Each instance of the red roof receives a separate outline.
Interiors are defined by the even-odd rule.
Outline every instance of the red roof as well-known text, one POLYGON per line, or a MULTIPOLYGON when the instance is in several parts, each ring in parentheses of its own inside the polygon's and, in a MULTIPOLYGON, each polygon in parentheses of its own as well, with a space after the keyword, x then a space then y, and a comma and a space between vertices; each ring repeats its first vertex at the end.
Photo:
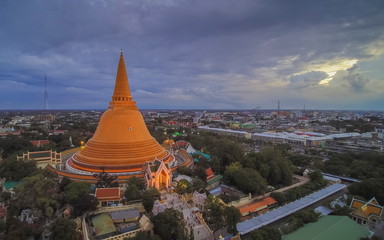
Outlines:
POLYGON ((113 201, 117 200, 121 200, 121 193, 120 188, 96 188, 95 194, 97 199, 100 200, 109 200, 113 201))
POLYGON ((209 168, 205 170, 205 172, 207 176, 207 180, 210 180, 215 177, 213 170, 210 168, 209 168))
POLYGON ((36 146, 40 146, 45 145, 49 143, 49 140, 34 140, 30 141, 32 145, 36 146))

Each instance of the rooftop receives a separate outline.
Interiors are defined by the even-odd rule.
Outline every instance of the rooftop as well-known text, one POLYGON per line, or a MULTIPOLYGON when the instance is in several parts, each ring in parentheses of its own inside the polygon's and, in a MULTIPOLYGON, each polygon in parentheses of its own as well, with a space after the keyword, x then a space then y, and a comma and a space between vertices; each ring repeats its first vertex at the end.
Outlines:
POLYGON ((313 223, 307 224, 303 227, 287 235, 283 236, 282 240, 328 240, 332 239, 343 240, 358 240, 361 238, 368 237, 371 233, 365 227, 358 224, 348 217, 344 216, 322 216, 317 222, 313 223))
POLYGON ((95 235, 97 239, 101 239, 105 237, 115 235, 113 234, 117 233, 117 230, 115 226, 109 213, 102 213, 102 214, 94 216, 91 220, 95 230, 95 235))

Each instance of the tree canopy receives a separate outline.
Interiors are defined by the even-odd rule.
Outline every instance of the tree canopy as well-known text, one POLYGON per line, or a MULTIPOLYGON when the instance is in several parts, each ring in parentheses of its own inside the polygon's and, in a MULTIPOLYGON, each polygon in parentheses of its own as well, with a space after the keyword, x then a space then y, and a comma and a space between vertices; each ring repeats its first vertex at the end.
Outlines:
POLYGON ((28 208, 33 209, 37 209, 42 210, 44 213, 48 207, 52 207, 53 209, 57 209, 58 204, 59 192, 59 188, 58 183, 42 174, 37 174, 32 176, 24 178, 20 184, 15 189, 15 201, 13 205, 17 206, 18 209, 26 209, 28 208))
POLYGON ((266 227, 262 227, 251 232, 249 236, 249 239, 252 240, 281 240, 281 233, 276 228, 266 227))
POLYGON ((176 188, 176 192, 179 194, 181 194, 192 193, 193 191, 193 186, 190 182, 185 179, 181 179, 177 184, 176 188))
POLYGON ((224 174, 226 181, 236 186, 241 190, 247 193, 262 194, 266 192, 267 187, 267 183, 263 177, 255 170, 251 168, 243 168, 239 162, 235 162, 230 165, 226 170, 224 174))
POLYGON ((75 215, 80 215, 89 210, 95 210, 98 204, 98 202, 94 195, 90 195, 90 184, 82 182, 71 182, 71 183, 67 185, 64 189, 64 191, 65 201, 75 207, 75 215))
POLYGON ((268 184, 273 185, 290 185, 292 182, 293 166, 289 159, 284 156, 282 151, 277 148, 270 147, 266 147, 259 153, 251 153, 247 154, 242 163, 244 167, 252 168, 256 170, 267 180, 268 184))
POLYGON ((51 239, 56 240, 64 240, 62 239, 71 240, 76 240, 80 239, 76 230, 76 223, 75 223, 69 219, 63 218, 58 218, 52 222, 51 227, 51 233, 52 231, 51 239))
POLYGON ((0 178, 4 178, 8 180, 19 181, 28 176, 30 176, 37 170, 36 165, 34 161, 25 161, 20 159, 18 160, 15 158, 8 158, 4 160, 3 160, 0 165, 0 178))
POLYGON ((185 227, 185 224, 182 213, 176 210, 172 209, 166 209, 165 211, 154 216, 150 218, 154 225, 154 232, 158 235, 164 240, 170 240, 189 239, 188 231, 185 227))

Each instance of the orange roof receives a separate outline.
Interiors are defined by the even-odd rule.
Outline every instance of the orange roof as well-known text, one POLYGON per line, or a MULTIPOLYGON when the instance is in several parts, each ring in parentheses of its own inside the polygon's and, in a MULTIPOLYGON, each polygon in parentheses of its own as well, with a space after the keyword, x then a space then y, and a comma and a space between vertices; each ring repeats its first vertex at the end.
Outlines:
POLYGON ((366 203, 357 199, 353 199, 351 207, 352 206, 354 208, 359 208, 361 207, 366 203))
POLYGON ((254 203, 250 205, 245 206, 240 208, 239 210, 243 215, 243 213, 254 212, 267 208, 269 206, 263 201, 259 201, 261 202, 254 203))
POLYGON ((375 205, 379 205, 379 203, 375 200, 377 199, 372 199, 368 202, 375 205))
POLYGON ((352 214, 363 217, 367 218, 373 214, 379 216, 381 216, 383 211, 383 207, 379 205, 376 199, 374 198, 373 198, 367 202, 365 202, 361 200, 353 198, 351 203, 351 207, 356 209, 352 213, 352 214))
POLYGON ((207 168, 205 171, 207 176, 213 176, 214 174, 213 170, 211 168, 207 168))
POLYGON ((278 202, 273 198, 271 197, 266 197, 268 198, 265 198, 261 201, 251 204, 240 207, 239 210, 242 214, 250 212, 256 212, 266 208, 269 206, 274 204, 278 202))
POLYGON ((277 203, 277 202, 274 198, 270 197, 265 198, 263 201, 265 201, 268 205, 272 205, 277 203))
POLYGON ((121 193, 120 188, 96 188, 96 190, 95 194, 97 199, 100 200, 121 200, 121 193))
POLYGON ((211 168, 207 168, 205 171, 206 175, 207 175, 207 179, 208 181, 214 178, 215 176, 213 170, 211 168))

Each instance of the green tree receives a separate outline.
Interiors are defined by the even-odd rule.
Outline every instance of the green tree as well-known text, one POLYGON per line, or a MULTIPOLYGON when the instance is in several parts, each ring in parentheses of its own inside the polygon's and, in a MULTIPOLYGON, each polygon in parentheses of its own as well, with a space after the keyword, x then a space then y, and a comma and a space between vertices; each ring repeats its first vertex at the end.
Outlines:
POLYGON ((53 240, 64 240, 62 239, 71 240, 76 240, 80 239, 76 231, 76 224, 72 221, 68 219, 64 218, 57 218, 51 225, 51 230, 52 234, 51 236, 53 240))
POLYGON ((200 166, 196 167, 193 171, 193 175, 197 177, 198 177, 204 181, 208 180, 207 179, 206 170, 204 169, 207 169, 200 166))
POLYGON ((193 191, 197 191, 200 192, 205 191, 205 189, 206 185, 204 181, 199 178, 194 178, 192 182, 193 190, 193 191))
POLYGON ((69 178, 65 176, 66 177, 63 177, 60 181, 59 179, 59 183, 60 191, 63 192, 64 192, 65 187, 71 183, 72 183, 72 180, 69 178))
POLYGON ((248 167, 254 169, 260 173, 262 177, 264 177, 270 185, 290 185, 292 182, 293 166, 289 159, 286 158, 287 153, 284 149, 283 151, 278 148, 274 147, 265 147, 260 153, 256 153, 252 152, 246 155, 242 162, 244 167, 248 167))
POLYGON ((191 193, 193 192, 193 187, 191 183, 185 179, 181 179, 178 183, 176 187, 176 191, 178 194, 182 194, 191 193))
POLYGON ((287 200, 284 194, 279 192, 272 192, 270 196, 273 198, 281 205, 285 204, 287 200))
POLYGON ((162 239, 176 240, 177 239, 189 239, 189 238, 183 217, 182 213, 176 210, 172 209, 166 209, 164 212, 160 213, 155 216, 151 217, 151 221, 153 222, 154 226, 154 232, 159 235, 162 239))
POLYGON ((289 217, 288 222, 282 229, 282 231, 285 235, 292 232, 308 223, 316 222, 317 221, 320 214, 316 212, 313 210, 302 210, 298 212, 297 212, 289 217))
POLYGON ((125 192, 125 196, 128 201, 137 200, 142 198, 142 195, 140 191, 136 185, 132 184, 133 185, 128 185, 125 192))
POLYGON ((44 213, 48 207, 53 207, 51 208, 56 209, 59 204, 58 200, 59 192, 59 187, 57 183, 53 180, 47 177, 42 174, 37 174, 23 179, 20 185, 15 188, 15 198, 14 205, 18 207, 18 209, 24 209, 29 208, 42 210, 44 213))
POLYGON ((95 210, 98 204, 98 202, 96 198, 92 195, 90 195, 90 186, 88 183, 80 182, 71 182, 64 188, 64 192, 65 202, 70 204, 75 207, 74 208, 76 217, 77 216, 81 215, 85 212, 88 211, 95 210))
POLYGON ((147 213, 151 212, 153 208, 154 203, 155 201, 160 195, 159 191, 155 188, 148 188, 143 194, 143 205, 147 213))
POLYGON ((320 182, 324 180, 323 177, 323 176, 320 171, 315 171, 310 173, 309 172, 309 176, 312 182, 320 182))
POLYGON ((236 224, 239 222, 242 215, 238 209, 232 206, 230 207, 225 207, 224 213, 227 225, 227 228, 228 232, 235 235, 237 232, 236 224))
POLYGON ((250 192, 252 193, 261 194, 265 192, 267 188, 267 184, 264 178, 255 170, 251 168, 242 168, 240 164, 238 163, 232 163, 226 170, 224 174, 226 181, 236 186, 241 190, 248 193, 250 192))
POLYGON ((3 237, 2 239, 22 240, 32 238, 30 237, 37 238, 41 233, 41 232, 37 227, 36 225, 29 224, 21 222, 15 219, 7 219, 7 223, 8 227, 7 231, 3 237), (10 224, 9 221, 13 221, 10 224))
POLYGON ((211 227, 212 229, 217 230, 224 226, 224 214, 225 206, 221 199, 212 195, 208 195, 207 199, 206 200, 206 209, 203 214, 206 221, 211 227))
POLYGON ((79 199, 78 201, 73 204, 75 211, 75 215, 78 216, 82 215, 83 214, 88 211, 95 211, 98 205, 98 201, 95 196, 91 195, 87 193, 84 193, 79 199))
POLYGON ((353 195, 363 196, 366 200, 368 200, 374 197, 380 202, 384 202, 384 178, 374 178, 370 179, 367 179, 360 182, 351 184, 348 188, 349 192, 353 195))
POLYGON ((339 205, 336 205, 331 214, 331 215, 342 216, 349 216, 351 212, 351 208, 347 206, 340 207, 339 205))
POLYGON ((254 240, 281 240, 281 233, 275 228, 266 227, 262 227, 251 232, 249 236, 249 239, 254 240))
POLYGON ((103 171, 103 172, 96 174, 92 175, 97 179, 96 187, 99 188, 103 188, 118 187, 118 184, 116 180, 117 180, 117 176, 111 175, 103 171))
POLYGON ((67 203, 74 204, 78 202, 84 195, 85 194, 89 194, 90 190, 90 185, 89 183, 81 182, 71 182, 71 183, 67 185, 64 189, 65 199, 67 203))
POLYGON ((24 178, 31 175, 36 172, 37 169, 34 161, 30 161, 18 160, 15 158, 8 158, 4 160, 3 160, 0 165, 0 177, 9 180, 19 181, 24 178))
POLYGON ((0 147, 2 150, 0 153, 2 154, 1 158, 8 158, 12 156, 17 156, 15 155, 20 154, 29 150, 32 148, 32 144, 30 142, 31 139, 27 136, 23 134, 22 138, 15 136, 9 134, 5 137, 7 138, 1 138, 0 141, 0 147))
POLYGON ((143 178, 138 178, 134 176, 130 178, 129 178, 127 182, 128 185, 136 185, 136 187, 140 190, 144 190, 146 188, 146 184, 143 178))
POLYGON ((182 166, 177 169, 177 170, 180 175, 194 176, 193 175, 193 171, 190 167, 182 166))

